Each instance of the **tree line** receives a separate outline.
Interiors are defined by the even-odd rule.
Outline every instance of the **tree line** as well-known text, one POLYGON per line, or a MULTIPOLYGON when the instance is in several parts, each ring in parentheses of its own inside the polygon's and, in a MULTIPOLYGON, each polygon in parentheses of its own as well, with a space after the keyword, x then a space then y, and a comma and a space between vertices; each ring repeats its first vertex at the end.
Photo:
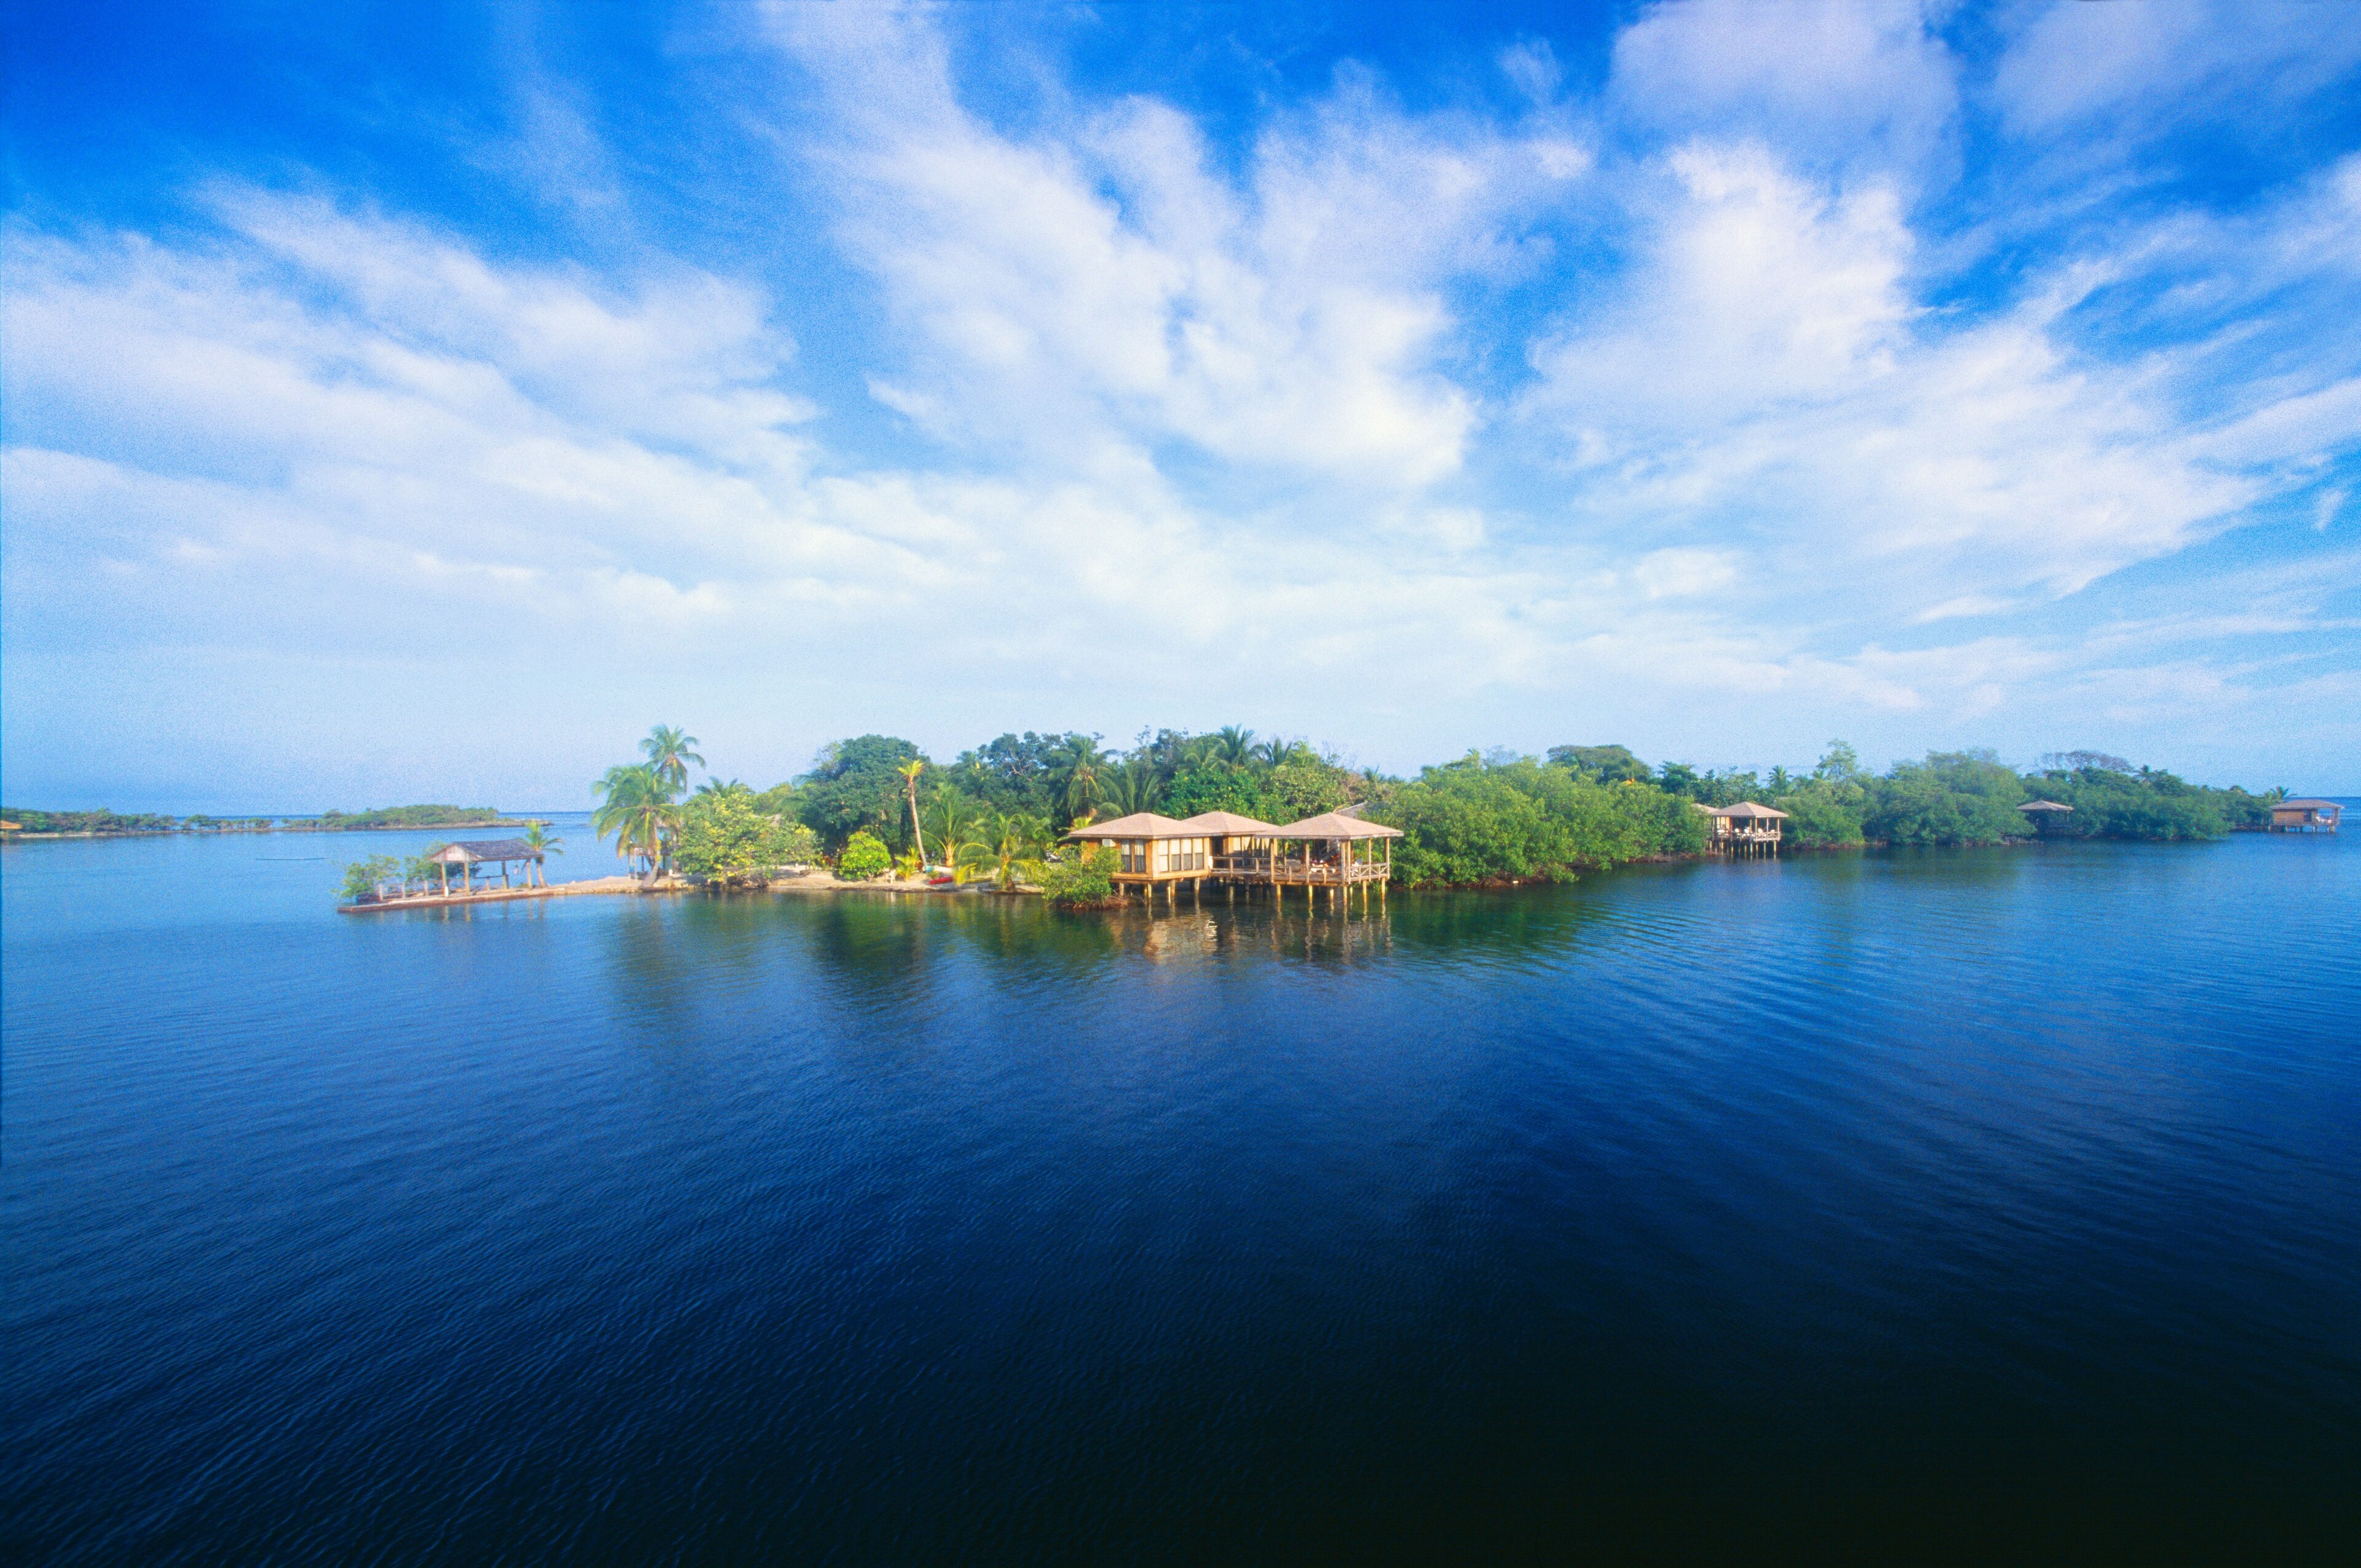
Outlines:
POLYGON ((598 831, 615 837, 618 852, 651 879, 670 869, 709 881, 762 880, 777 865, 827 861, 849 878, 936 872, 1004 883, 1082 881, 1081 898, 1100 881, 1054 846, 1071 827, 1148 810, 1180 818, 1219 808, 1280 825, 1347 806, 1405 834, 1394 851, 1397 879, 1412 887, 1560 879, 1591 869, 1702 850, 1708 807, 1752 799, 1788 813, 1787 841, 1801 848, 1993 844, 2036 836, 2019 806, 2038 796, 2074 807, 2042 828, 2044 836, 2152 839, 2206 839, 2268 823, 2270 804, 2287 793, 2210 788, 2098 752, 2059 753, 2020 774, 1986 751, 1934 752, 1875 774, 1839 740, 1807 771, 1703 771, 1678 762, 1650 765, 1622 745, 1555 746, 1543 756, 1474 752, 1405 778, 1354 767, 1333 753, 1235 725, 1199 734, 1169 729, 1145 731, 1126 749, 1082 731, 1006 733, 939 763, 902 738, 871 733, 829 743, 807 773, 764 790, 710 779, 688 793, 687 765, 704 766, 696 738, 661 725, 641 745, 642 760, 610 769, 598 785, 598 831))

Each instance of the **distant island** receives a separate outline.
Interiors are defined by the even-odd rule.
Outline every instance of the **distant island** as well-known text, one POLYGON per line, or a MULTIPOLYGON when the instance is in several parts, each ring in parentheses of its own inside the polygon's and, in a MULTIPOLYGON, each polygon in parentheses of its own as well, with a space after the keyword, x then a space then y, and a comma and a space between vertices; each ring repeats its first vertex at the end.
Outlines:
POLYGON ((531 825, 531 818, 509 818, 495 808, 425 804, 345 812, 333 809, 314 817, 219 817, 202 815, 181 817, 147 813, 122 814, 108 809, 44 810, 0 806, 0 832, 10 838, 118 837, 176 834, 262 833, 430 829, 448 828, 520 828, 531 825))

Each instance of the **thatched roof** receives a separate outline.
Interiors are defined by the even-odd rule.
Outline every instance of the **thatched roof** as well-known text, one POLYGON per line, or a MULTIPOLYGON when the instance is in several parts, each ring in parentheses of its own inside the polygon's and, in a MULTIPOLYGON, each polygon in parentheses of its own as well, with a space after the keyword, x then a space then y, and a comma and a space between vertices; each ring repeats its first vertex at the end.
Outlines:
POLYGON ((1270 830, 1269 837, 1302 840, 1357 840, 1402 837, 1401 830, 1330 812, 1270 830))
POLYGON ((1149 811, 1130 815, 1102 823, 1094 823, 1071 828, 1064 837, 1078 839, 1165 839, 1205 836, 1206 830, 1149 811))
POLYGON ((1718 817, 1735 818, 1785 819, 1789 814, 1748 800, 1725 807, 1710 808, 1708 814, 1718 817))
POLYGON ((2043 813, 2071 812, 2073 808, 2070 806, 2044 799, 2040 799, 2020 805, 2015 808, 2023 812, 2039 812, 2043 813))
POLYGON ((543 852, 521 839, 454 842, 428 857, 434 861, 449 864, 489 861, 537 861, 543 859, 543 852))
POLYGON ((1180 826, 1205 836, 1230 837, 1275 837, 1281 831, 1279 828, 1254 818, 1225 811, 1207 811, 1183 820, 1180 826))

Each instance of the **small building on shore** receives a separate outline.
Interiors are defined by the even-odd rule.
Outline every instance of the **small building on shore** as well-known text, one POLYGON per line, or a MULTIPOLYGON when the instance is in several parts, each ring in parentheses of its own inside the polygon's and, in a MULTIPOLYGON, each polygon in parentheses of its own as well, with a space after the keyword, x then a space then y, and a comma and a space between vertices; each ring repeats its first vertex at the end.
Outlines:
POLYGON ((530 885, 544 861, 544 852, 521 839, 455 842, 434 851, 427 858, 440 867, 444 893, 449 893, 448 879, 452 866, 460 868, 463 891, 471 888, 476 866, 499 864, 502 887, 510 887, 510 864, 520 863, 526 885, 530 885))
POLYGON ((1781 844, 1787 814, 1750 800, 1724 807, 1697 807, 1709 818, 1708 850, 1718 853, 1775 853, 1781 844))
POLYGON ((2274 832, 2309 833, 2336 833, 2340 823, 2342 807, 2338 802, 2317 798, 2282 800, 2272 806, 2270 830, 2274 832))

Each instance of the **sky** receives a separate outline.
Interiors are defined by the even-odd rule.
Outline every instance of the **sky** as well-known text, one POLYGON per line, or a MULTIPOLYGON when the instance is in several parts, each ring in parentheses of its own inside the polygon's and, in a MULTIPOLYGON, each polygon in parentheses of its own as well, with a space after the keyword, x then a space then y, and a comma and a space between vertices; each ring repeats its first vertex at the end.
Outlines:
POLYGON ((50 4, 6 0, 0 256, 0 793, 12 806, 293 811, 423 800, 566 810, 657 721, 688 728, 717 774, 766 785, 800 773, 832 737, 893 732, 944 760, 1004 730, 1249 725, 1396 773, 1479 749, 1615 743, 1702 767, 1807 765, 1838 736, 1874 765, 1933 750, 2108 751, 2208 782, 2361 793, 2361 5, 2335 4, 1093 5, 50 4))

